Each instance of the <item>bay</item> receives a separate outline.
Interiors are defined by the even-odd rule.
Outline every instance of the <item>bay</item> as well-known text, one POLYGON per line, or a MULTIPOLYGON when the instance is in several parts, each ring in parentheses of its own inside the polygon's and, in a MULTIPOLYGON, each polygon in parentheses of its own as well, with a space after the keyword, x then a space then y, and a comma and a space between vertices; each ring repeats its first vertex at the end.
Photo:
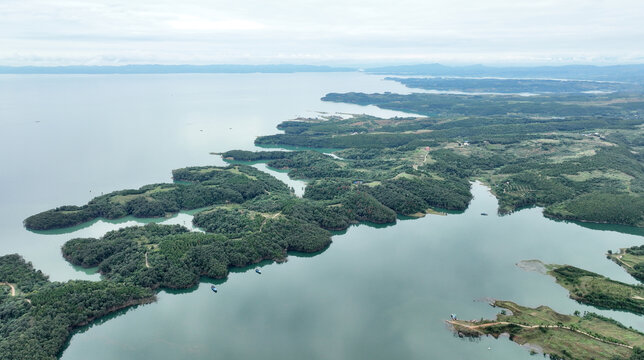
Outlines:
MULTIPOLYGON (((443 322, 453 312, 463 319, 494 316, 496 311, 480 299, 493 298, 511 300, 527 306, 549 305, 559 312, 594 311, 644 331, 644 319, 629 313, 599 310, 576 303, 548 276, 522 270, 515 264, 522 260, 538 259, 547 263, 572 264, 631 284, 636 281, 604 256, 606 250, 642 244, 642 232, 628 228, 598 225, 591 227, 545 219, 538 208, 526 209, 508 216, 496 216, 497 202, 483 185, 473 184, 474 200, 465 213, 401 220, 394 226, 358 225, 334 236, 330 248, 314 256, 291 255, 285 264, 263 263, 261 276, 250 269, 235 270, 226 281, 203 279, 197 288, 181 292, 161 291, 157 302, 118 313, 77 331, 62 355, 63 359, 132 359, 218 358, 315 359, 343 358, 408 359, 528 359, 528 351, 505 339, 486 338, 473 342, 454 337, 443 322), (218 284, 218 294, 210 292, 210 283, 218 284)), ((326 92, 410 92, 399 84, 371 75, 346 73, 332 74, 0 76, 0 142, 2 203, 0 207, 0 253, 19 252, 58 282, 70 279, 100 279, 96 273, 68 265, 60 254, 60 246, 72 237, 99 236, 110 230, 144 222, 139 219, 100 220, 71 229, 41 233, 25 231, 21 221, 31 214, 65 204, 81 205, 100 193, 170 180, 171 169, 187 166, 225 164, 219 157, 208 154, 237 148, 253 150, 255 136, 276 133, 275 125, 284 120, 322 112, 368 113, 379 116, 394 116, 403 114, 370 107, 320 102, 326 92)), ((189 212, 157 221, 190 225, 189 212)), ((262 164, 254 165, 286 180, 301 194, 303 183, 294 182, 262 164)))

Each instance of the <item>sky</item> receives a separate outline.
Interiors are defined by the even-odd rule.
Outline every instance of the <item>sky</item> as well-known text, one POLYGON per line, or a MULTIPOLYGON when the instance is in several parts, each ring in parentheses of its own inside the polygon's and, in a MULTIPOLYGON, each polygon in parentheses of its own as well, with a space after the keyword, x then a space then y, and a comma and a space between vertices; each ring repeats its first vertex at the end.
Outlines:
POLYGON ((345 0, 112 0, 0 0, 0 65, 20 66, 162 64, 274 64, 380 65, 419 63, 468 64, 508 64, 539 65, 577 63, 602 64, 644 63, 644 0, 394 0, 385 1, 345 0))

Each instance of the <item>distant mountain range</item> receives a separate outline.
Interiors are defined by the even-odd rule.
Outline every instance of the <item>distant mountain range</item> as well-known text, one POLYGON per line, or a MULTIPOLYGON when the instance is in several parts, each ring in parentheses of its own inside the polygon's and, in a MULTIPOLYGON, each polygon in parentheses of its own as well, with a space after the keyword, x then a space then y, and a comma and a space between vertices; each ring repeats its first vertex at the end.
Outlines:
POLYGON ((0 74, 160 74, 183 73, 285 73, 308 72, 347 72, 362 71, 373 74, 420 76, 471 77, 530 78, 548 78, 590 80, 601 81, 644 82, 644 64, 603 66, 577 65, 525 67, 497 67, 481 65, 463 66, 447 66, 439 64, 428 64, 406 65, 376 67, 360 70, 356 67, 344 67, 282 64, 276 65, 234 65, 230 64, 210 65, 153 65, 93 66, 0 66, 0 74))

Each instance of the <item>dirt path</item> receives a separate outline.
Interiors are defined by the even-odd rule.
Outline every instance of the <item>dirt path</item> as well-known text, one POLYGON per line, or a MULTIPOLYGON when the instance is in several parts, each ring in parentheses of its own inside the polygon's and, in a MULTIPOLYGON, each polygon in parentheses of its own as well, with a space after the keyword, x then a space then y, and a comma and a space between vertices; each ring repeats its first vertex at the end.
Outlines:
POLYGON ((11 291, 11 296, 16 296, 16 292, 15 285, 7 282, 0 282, 0 285, 5 285, 10 287, 11 291))
POLYGON ((429 151, 427 151, 422 161, 418 164, 413 164, 412 166, 414 170, 417 170, 419 166, 423 165, 425 163, 429 153, 429 151))
POLYGON ((269 216, 265 216, 265 220, 262 223, 260 227, 259 232, 261 232, 262 231, 265 224, 268 220, 269 219, 274 219, 281 215, 281 212, 279 212, 277 213, 269 216))
POLYGON ((616 343, 599 338, 592 335, 583 331, 570 328, 566 326, 550 325, 532 325, 532 326, 507 322, 499 322, 487 323, 475 325, 468 325, 458 321, 448 320, 447 322, 451 324, 467 328, 473 330, 475 330, 496 325, 514 325, 519 327, 532 329, 541 327, 550 328, 554 328, 563 329, 575 332, 604 343, 624 347, 629 349, 633 349, 633 346, 626 345, 624 344, 616 343))
POLYGON ((633 267, 622 260, 623 257, 626 253, 627 248, 621 248, 619 252, 620 253, 607 254, 610 258, 611 259, 619 265, 626 268, 633 270, 633 267))
POLYGON ((633 267, 623 261, 622 260, 622 255, 618 255, 620 256, 617 256, 617 260, 619 261, 619 265, 624 266, 625 266, 630 269, 633 269, 633 267))
POLYGON ((148 254, 146 251, 145 256, 145 264, 146 268, 150 268, 150 266, 148 260, 148 254))

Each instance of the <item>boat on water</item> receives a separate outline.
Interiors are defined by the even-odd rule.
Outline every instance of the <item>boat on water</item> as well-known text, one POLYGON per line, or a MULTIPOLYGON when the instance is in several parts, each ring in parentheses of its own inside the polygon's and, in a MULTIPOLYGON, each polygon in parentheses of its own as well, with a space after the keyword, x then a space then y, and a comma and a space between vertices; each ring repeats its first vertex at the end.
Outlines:
POLYGON ((211 290, 216 293, 217 293, 217 288, 213 285, 211 285, 211 290))
POLYGON ((480 214, 483 216, 488 216, 488 214, 484 212, 480 214))
POLYGON ((261 270, 258 268, 256 268, 255 271, 257 274, 261 274, 261 270))

